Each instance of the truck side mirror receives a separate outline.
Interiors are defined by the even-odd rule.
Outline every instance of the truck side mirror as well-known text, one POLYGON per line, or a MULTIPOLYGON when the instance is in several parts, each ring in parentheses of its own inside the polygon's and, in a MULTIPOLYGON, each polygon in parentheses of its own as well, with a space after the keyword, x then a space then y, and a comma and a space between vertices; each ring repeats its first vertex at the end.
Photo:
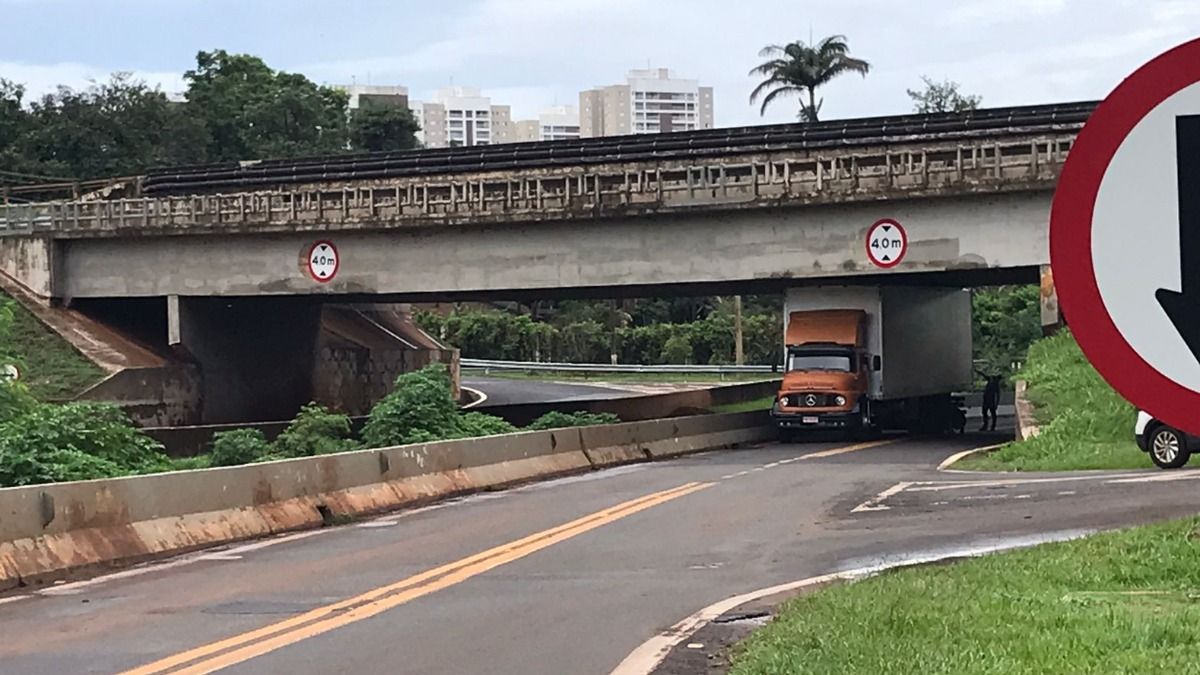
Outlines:
POLYGON ((880 355, 874 355, 872 363, 873 370, 877 372, 882 370, 882 360, 880 355))

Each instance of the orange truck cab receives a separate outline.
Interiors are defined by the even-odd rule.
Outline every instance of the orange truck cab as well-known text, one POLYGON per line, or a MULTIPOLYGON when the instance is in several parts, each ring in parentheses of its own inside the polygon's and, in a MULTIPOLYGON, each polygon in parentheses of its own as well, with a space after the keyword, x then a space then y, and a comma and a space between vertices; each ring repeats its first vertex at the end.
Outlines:
POLYGON ((861 310, 838 310, 834 309, 791 313, 788 318, 785 342, 786 350, 785 373, 773 410, 775 421, 781 430, 822 428, 855 430, 870 426, 866 401, 873 358, 866 349, 867 313, 861 310))

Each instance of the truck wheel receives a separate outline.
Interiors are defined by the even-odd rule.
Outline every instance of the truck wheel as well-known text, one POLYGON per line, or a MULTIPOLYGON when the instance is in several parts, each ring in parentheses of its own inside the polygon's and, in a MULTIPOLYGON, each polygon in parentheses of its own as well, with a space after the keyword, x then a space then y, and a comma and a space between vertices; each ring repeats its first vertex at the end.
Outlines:
POLYGON ((1173 469, 1182 467, 1188 462, 1190 454, 1183 436, 1179 431, 1167 426, 1160 426, 1153 432, 1149 444, 1149 450, 1150 458, 1157 467, 1164 469, 1173 469))
POLYGON ((782 444, 790 444, 795 442, 796 438, 796 433, 793 429, 778 429, 778 441, 782 444))

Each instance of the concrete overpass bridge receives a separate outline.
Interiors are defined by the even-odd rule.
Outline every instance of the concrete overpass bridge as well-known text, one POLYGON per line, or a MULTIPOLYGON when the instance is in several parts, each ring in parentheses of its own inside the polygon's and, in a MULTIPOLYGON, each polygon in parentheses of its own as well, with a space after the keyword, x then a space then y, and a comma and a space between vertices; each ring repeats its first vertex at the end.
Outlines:
MULTIPOLYGON (((1036 280, 1049 261, 1047 237, 1051 198, 1065 157, 1094 104, 1082 103, 645 136, 185 168, 155 172, 142 178, 139 196, 121 199, 0 206, 0 270, 36 295, 58 304, 133 302, 161 320, 163 342, 184 347, 210 373, 235 350, 250 364, 256 349, 304 353, 320 302, 585 295, 625 295, 777 290, 802 283, 864 281, 976 284, 1036 280), (863 238, 870 224, 886 216, 906 227, 910 244, 904 262, 884 272, 868 263, 863 238), (318 241, 333 242, 340 262, 332 280, 313 278, 306 260, 318 241)), ((268 395, 260 388, 241 383, 248 396, 268 395)))

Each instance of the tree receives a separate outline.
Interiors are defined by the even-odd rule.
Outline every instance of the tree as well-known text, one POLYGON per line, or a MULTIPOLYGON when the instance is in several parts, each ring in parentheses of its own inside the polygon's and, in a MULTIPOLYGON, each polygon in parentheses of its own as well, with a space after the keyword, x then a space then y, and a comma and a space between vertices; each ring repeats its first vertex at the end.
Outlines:
POLYGON ((1040 314, 1040 287, 1035 286, 1007 286, 979 289, 973 294, 973 319, 975 359, 982 362, 979 369, 989 374, 1009 374, 1013 363, 1023 362, 1030 345, 1042 336, 1040 314))
MULTIPOLYGON (((27 112, 23 106, 24 89, 22 85, 0 78, 0 165, 11 171, 24 168, 25 162, 19 143, 23 141, 28 130, 29 121, 27 112)), ((5 182, 4 176, 0 174, 0 184, 5 182)))
POLYGON ((925 86, 923 90, 919 91, 908 89, 906 94, 913 100, 915 112, 924 114, 946 112, 960 112, 977 109, 981 102, 981 97, 974 95, 964 95, 959 92, 959 84, 948 79, 938 83, 926 76, 921 77, 925 86))
POLYGON ((271 70, 261 58, 219 50, 197 53, 197 68, 185 72, 188 106, 207 131, 209 160, 230 161, 340 152, 347 148, 347 116, 348 96, 343 92, 315 84, 302 75, 271 70))
POLYGON ((37 173, 83 179, 136 174, 153 165, 192 162, 202 159, 203 147, 202 131, 179 105, 171 103, 163 93, 124 73, 115 73, 108 81, 78 91, 63 86, 30 105, 28 125, 19 146, 29 168, 37 173))
POLYGON ((770 59, 750 71, 750 75, 757 75, 766 78, 750 93, 750 103, 754 103, 762 96, 760 114, 764 114, 768 105, 778 98, 795 95, 800 97, 799 119, 806 122, 817 122, 823 101, 816 98, 816 90, 844 73, 857 73, 865 77, 871 67, 867 61, 850 56, 845 36, 836 35, 825 38, 815 45, 799 41, 783 45, 768 45, 759 52, 759 56, 770 59))
POLYGON ((352 113, 350 120, 349 135, 351 146, 356 150, 375 152, 413 149, 419 147, 415 134, 420 127, 410 110, 402 107, 382 104, 365 104, 352 113))

